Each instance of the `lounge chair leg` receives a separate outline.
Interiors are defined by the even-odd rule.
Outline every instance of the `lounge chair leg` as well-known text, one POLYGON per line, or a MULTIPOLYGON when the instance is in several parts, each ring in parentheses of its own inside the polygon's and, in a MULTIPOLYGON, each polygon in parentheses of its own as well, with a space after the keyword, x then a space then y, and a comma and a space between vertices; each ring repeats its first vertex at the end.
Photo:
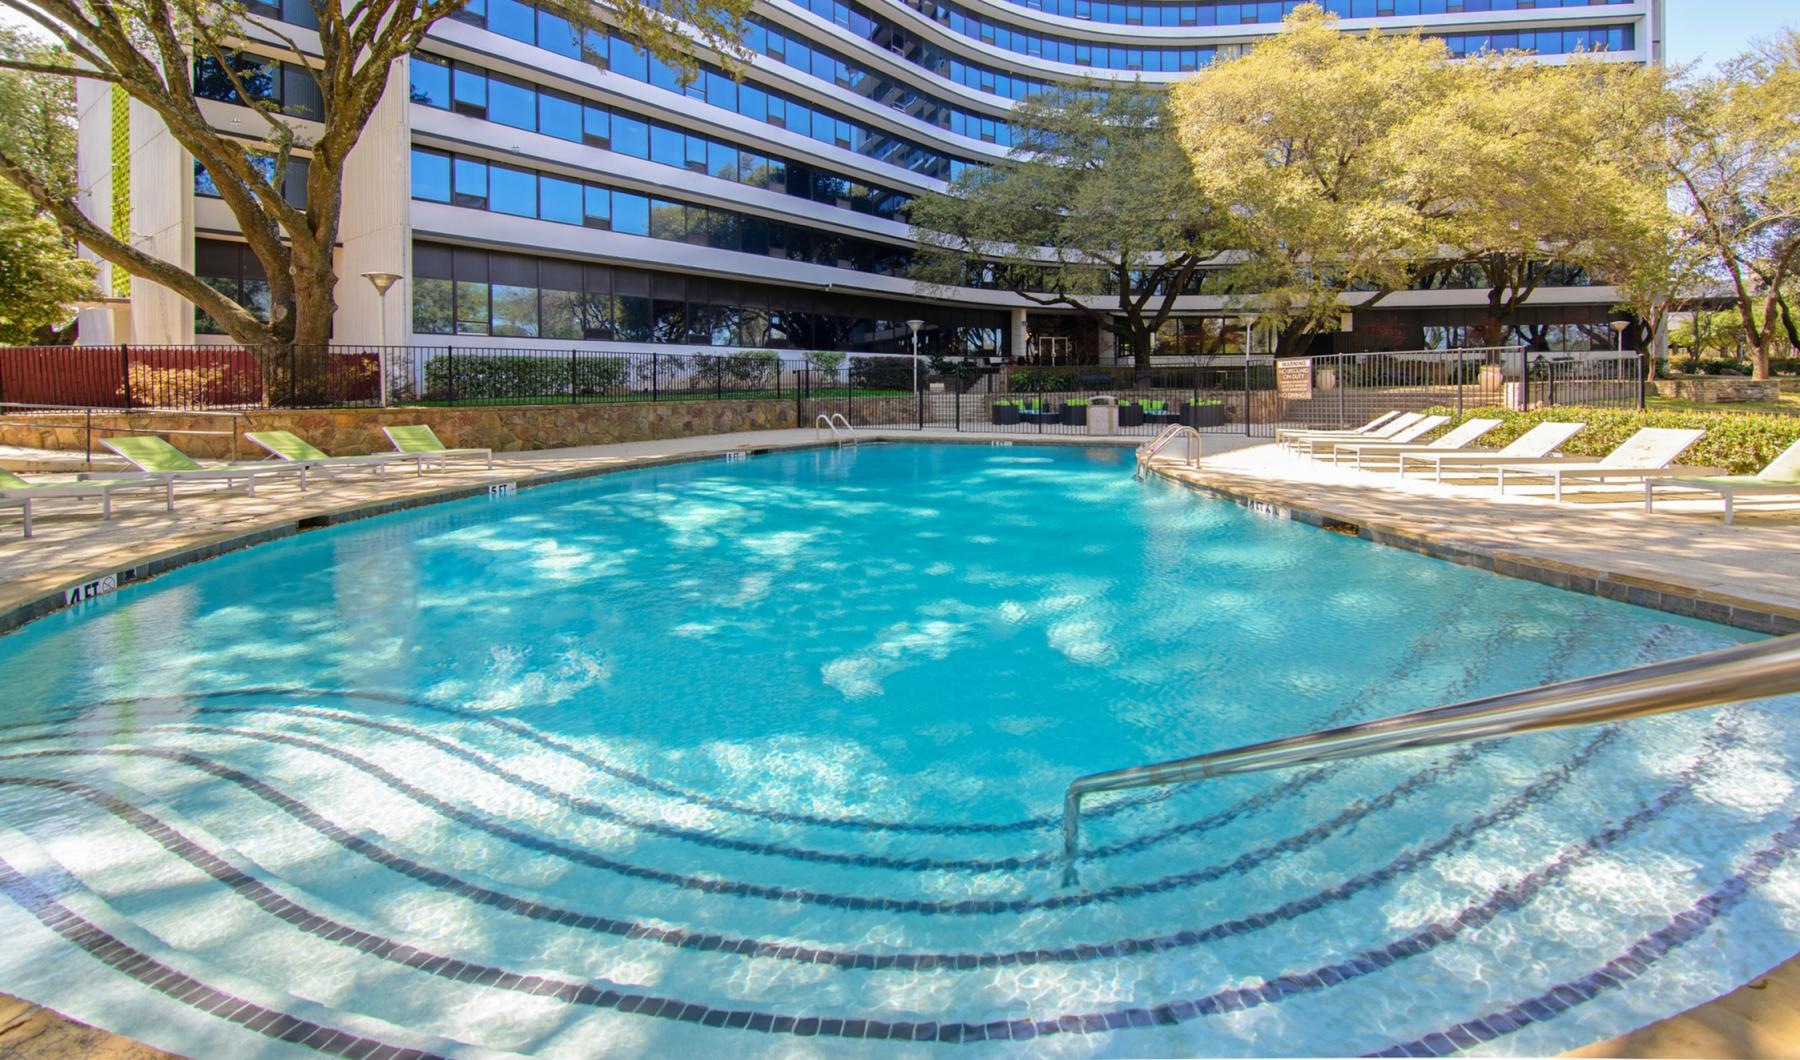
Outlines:
POLYGON ((27 498, 22 501, 23 535, 26 539, 32 537, 32 503, 31 499, 27 498))
POLYGON ((301 465, 299 482, 301 491, 304 492, 307 490, 309 469, 307 465, 301 465))
POLYGON ((1506 471, 1502 468, 1498 470, 1498 490, 1499 494, 1504 495, 1506 491, 1506 471))
POLYGON ((170 511, 174 511, 174 499, 173 480, 166 481, 166 509, 170 511))
POLYGON ((1733 525, 1734 520, 1733 499, 1734 495, 1732 491, 1727 490, 1722 493, 1724 505, 1724 525, 1733 525))
POLYGON ((111 507, 111 497, 110 492, 102 492, 103 512, 103 521, 110 521, 112 508, 111 507))
POLYGON ((1651 480, 1646 479, 1644 483, 1644 510, 1647 514, 1653 512, 1653 485, 1651 480))
POLYGON ((1562 503, 1563 487, 1563 476, 1559 471, 1555 477, 1554 490, 1554 503, 1558 504, 1562 503))

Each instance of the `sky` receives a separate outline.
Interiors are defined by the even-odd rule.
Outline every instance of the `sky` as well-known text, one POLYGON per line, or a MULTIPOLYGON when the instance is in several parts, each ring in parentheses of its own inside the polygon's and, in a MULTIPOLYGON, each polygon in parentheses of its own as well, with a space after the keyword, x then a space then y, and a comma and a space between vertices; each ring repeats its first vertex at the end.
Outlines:
POLYGON ((1744 51, 1753 40, 1769 37, 1784 26, 1800 29, 1800 3, 1793 0, 1666 0, 1668 27, 1665 39, 1670 65, 1683 65, 1694 62, 1709 66, 1744 51))

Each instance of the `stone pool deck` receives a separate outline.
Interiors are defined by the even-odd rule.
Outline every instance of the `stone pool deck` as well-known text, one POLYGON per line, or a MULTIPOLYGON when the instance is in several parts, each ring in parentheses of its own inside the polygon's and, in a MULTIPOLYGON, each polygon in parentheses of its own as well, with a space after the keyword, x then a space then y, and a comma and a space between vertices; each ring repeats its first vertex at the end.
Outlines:
MULTIPOLYGON (((1209 434, 1199 467, 1159 459, 1156 471, 1201 491, 1392 544, 1519 576, 1769 632, 1800 631, 1800 499, 1742 507, 1735 527, 1722 526, 1716 501, 1659 501, 1655 515, 1641 512, 1641 491, 1629 488, 1586 491, 1557 507, 1539 489, 1501 498, 1490 485, 1445 485, 1341 469, 1287 455, 1260 440, 1209 434)), ((480 496, 497 484, 535 485, 608 472, 748 452, 804 448, 822 444, 809 429, 743 433, 496 455, 493 469, 468 461, 419 477, 397 469, 382 477, 359 471, 315 480, 304 494, 293 482, 269 481, 255 495, 184 488, 172 514, 152 495, 116 497, 113 521, 100 522, 95 505, 50 501, 40 506, 33 539, 21 539, 16 509, 0 508, 0 632, 64 606, 65 593, 110 575, 125 583, 233 549, 350 520, 454 498, 480 496)), ((1572 1056, 1800 1056, 1800 961, 1790 961, 1741 989, 1698 1008, 1572 1056)), ((167 1055, 0 995, 0 1056, 152 1058, 167 1055)), ((863 440, 1137 446, 1144 438, 1001 436, 947 432, 863 432, 863 440)))

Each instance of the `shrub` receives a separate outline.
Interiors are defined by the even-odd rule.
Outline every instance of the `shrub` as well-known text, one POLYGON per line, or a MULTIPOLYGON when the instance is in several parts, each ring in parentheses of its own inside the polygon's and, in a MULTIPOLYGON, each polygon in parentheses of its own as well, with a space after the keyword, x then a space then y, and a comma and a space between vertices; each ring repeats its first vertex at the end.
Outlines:
POLYGON ((727 390, 756 390, 771 386, 779 364, 778 354, 771 350, 751 350, 722 355, 696 354, 693 359, 694 371, 705 385, 727 390))
MULTIPOLYGON (((1678 459, 1680 464, 1718 466, 1740 475, 1757 472, 1800 437, 1800 417, 1752 413, 1676 410, 1637 411, 1573 406, 1561 406, 1521 412, 1498 408, 1465 409, 1464 417, 1501 419, 1503 424, 1482 439, 1482 445, 1504 446, 1542 422, 1581 422, 1587 425, 1564 446, 1562 451, 1575 456, 1599 457, 1607 454, 1641 428, 1679 428, 1704 429, 1707 433, 1678 459)), ((1427 413, 1455 416, 1454 408, 1435 408, 1427 413)))
POLYGON ((827 375, 835 376, 843 366, 847 355, 840 351, 820 351, 809 351, 804 354, 805 361, 812 371, 827 375))
POLYGON ((1009 388, 1015 392, 1046 391, 1062 391, 1075 389, 1076 376, 1075 372, 1032 368, 1015 369, 1010 375, 1009 388))
POLYGON ((627 381, 628 361, 619 356, 545 356, 532 353, 509 355, 488 353, 455 355, 430 359, 425 372, 428 398, 464 401, 495 400, 524 400, 601 394, 618 390, 627 381))
POLYGON ((909 359, 878 357, 864 357, 849 360, 848 380, 851 387, 862 389, 912 391, 913 367, 909 359))
POLYGON ((1771 373, 1775 375, 1800 375, 1800 357, 1788 357, 1776 358, 1772 357, 1770 361, 1771 373))

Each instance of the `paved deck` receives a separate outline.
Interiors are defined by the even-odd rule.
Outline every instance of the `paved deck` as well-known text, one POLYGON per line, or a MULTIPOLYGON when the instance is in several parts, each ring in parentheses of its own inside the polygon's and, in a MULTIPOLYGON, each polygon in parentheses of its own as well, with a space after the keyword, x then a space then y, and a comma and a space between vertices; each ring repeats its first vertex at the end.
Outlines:
MULTIPOLYGON (((1482 485, 1439 485, 1335 468, 1282 453, 1270 445, 1231 435, 1209 435, 1197 469, 1168 458, 1157 470, 1195 487, 1244 501, 1288 507, 1311 519, 1355 524, 1365 535, 1549 581, 1559 574, 1574 587, 1625 597, 1631 589, 1673 606, 1681 598, 1768 619, 1800 618, 1800 499, 1741 509, 1737 527, 1722 526, 1716 502, 1672 501, 1645 516, 1638 489, 1591 490, 1557 507, 1537 490, 1504 499, 1482 485)), ((7 615, 105 573, 132 572, 141 577, 227 549, 357 517, 481 492, 494 483, 546 481, 751 450, 799 448, 819 444, 810 429, 711 436, 496 456, 493 470, 470 462, 418 477, 400 471, 380 478, 360 472, 318 481, 304 494, 290 483, 264 485, 255 495, 184 489, 174 514, 149 496, 119 498, 111 523, 99 522, 91 505, 45 503, 30 541, 19 537, 15 512, 0 507, 0 630, 7 615)), ((1800 1056, 1800 959, 1724 997, 1640 1031, 1581 1050, 1576 1056, 1800 1056)), ((0 1054, 54 1057, 95 1055, 150 1059, 165 1055, 0 995, 0 1054)), ((901 431, 865 433, 864 438, 1024 444, 1140 444, 1144 438, 1044 437, 901 431)))

